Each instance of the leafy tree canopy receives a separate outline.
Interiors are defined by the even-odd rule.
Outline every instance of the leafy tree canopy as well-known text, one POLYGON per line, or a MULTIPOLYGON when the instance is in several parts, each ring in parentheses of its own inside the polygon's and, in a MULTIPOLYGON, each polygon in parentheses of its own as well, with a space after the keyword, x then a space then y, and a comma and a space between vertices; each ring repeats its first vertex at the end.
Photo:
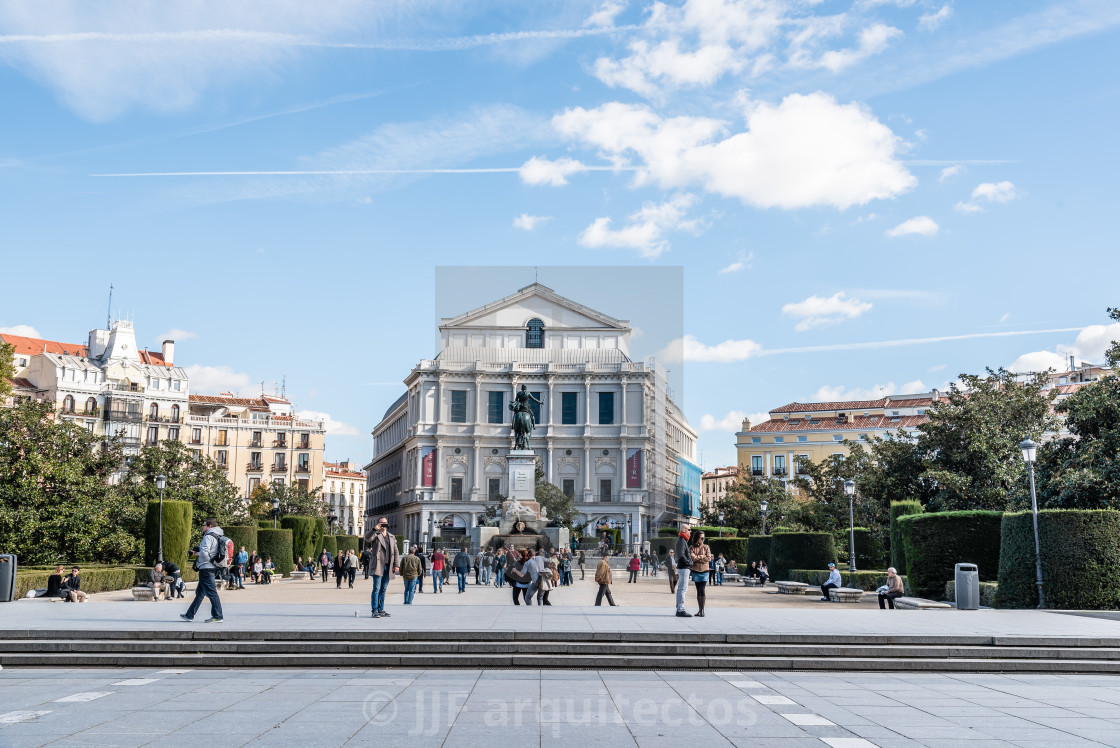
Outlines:
POLYGON ((544 472, 539 460, 535 469, 535 480, 534 497, 546 512, 548 517, 547 522, 554 526, 572 528, 576 518, 577 514, 573 499, 566 494, 557 486, 544 480, 544 472))
POLYGON ((9 380, 15 376, 15 370, 14 357, 15 353, 14 346, 0 340, 0 405, 2 405, 4 399, 11 393, 12 389, 11 383, 9 380))
POLYGON ((218 519, 220 525, 244 524, 248 515, 238 490, 227 478, 226 471, 205 455, 197 458, 188 447, 177 441, 164 441, 155 445, 143 447, 139 455, 134 458, 128 477, 128 489, 144 505, 150 500, 160 498, 155 477, 161 474, 166 477, 164 499, 189 501, 194 505, 193 520, 195 535, 200 534, 202 522, 211 517, 218 519))

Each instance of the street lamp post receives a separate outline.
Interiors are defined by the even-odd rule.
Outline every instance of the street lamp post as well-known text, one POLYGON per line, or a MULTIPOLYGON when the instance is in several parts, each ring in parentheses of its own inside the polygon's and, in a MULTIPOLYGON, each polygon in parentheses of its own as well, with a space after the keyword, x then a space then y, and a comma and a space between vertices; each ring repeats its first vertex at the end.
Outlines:
POLYGON ((162 474, 156 475, 156 485, 160 492, 159 505, 159 514, 158 529, 159 533, 158 548, 158 560, 161 564, 164 560, 163 555, 163 540, 162 523, 164 490, 166 485, 166 477, 162 474))
POLYGON ((768 511, 768 504, 767 500, 763 499, 760 505, 760 512, 762 519, 762 535, 766 535, 766 519, 768 511))
POLYGON ((626 524, 627 526, 627 543, 628 553, 633 553, 632 530, 632 520, 630 516, 627 516, 626 524))
POLYGON ((1038 525, 1038 512, 1035 483, 1034 466, 1036 460, 1038 444, 1028 438, 1020 444, 1024 460, 1028 464, 1029 468, 1032 515, 1035 549, 1036 573, 1036 583, 1038 590, 1038 608, 1042 609, 1044 605, 1043 580, 1040 551, 1040 545, 1038 525))
POLYGON ((854 536, 854 497, 856 486, 855 482, 850 479, 844 482, 843 486, 849 500, 849 520, 850 524, 849 551, 849 570, 853 575, 856 571, 856 558, 854 536))
POLYGON ((722 538, 722 529, 725 518, 725 513, 721 510, 718 515, 718 519, 720 524, 719 537, 722 538))
POLYGON ((278 497, 274 497, 273 502, 274 525, 274 529, 278 529, 278 518, 279 514, 280 502, 278 497))

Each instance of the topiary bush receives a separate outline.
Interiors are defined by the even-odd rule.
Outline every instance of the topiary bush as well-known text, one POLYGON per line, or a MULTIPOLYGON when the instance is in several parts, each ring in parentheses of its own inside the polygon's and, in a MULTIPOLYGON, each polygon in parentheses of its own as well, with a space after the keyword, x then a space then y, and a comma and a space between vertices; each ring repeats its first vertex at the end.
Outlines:
MULTIPOLYGON (((880 545, 870 529, 862 527, 854 527, 854 536, 856 555, 856 564, 858 569, 870 569, 881 568, 884 562, 883 553, 880 545)), ((836 540, 839 554, 843 559, 847 560, 849 553, 850 540, 848 532, 844 531, 837 536, 836 540)))
POLYGON ((771 546, 771 536, 767 535, 752 535, 747 538, 747 562, 754 561, 766 561, 769 568, 769 561, 771 546))
POLYGON ((1001 512, 989 511, 954 511, 937 513, 912 514, 898 517, 897 523, 902 536, 904 552, 907 565, 906 574, 917 596, 935 599, 943 593, 946 581, 954 578, 954 564, 964 562, 977 564, 981 581, 994 581, 998 576, 999 567, 1001 512))
POLYGON ((314 529, 312 539, 312 547, 315 554, 318 555, 324 546, 323 541, 327 534, 326 520, 321 517, 315 517, 314 529))
MULTIPOLYGON (((163 505, 163 551, 164 559, 175 563, 181 568, 190 568, 189 552, 192 528, 193 506, 190 501, 176 501, 164 500, 163 505)), ((149 566, 154 565, 158 559, 160 502, 156 499, 148 502, 145 529, 145 546, 144 563, 149 566)))
POLYGON ((276 573, 282 576, 289 576, 292 570, 294 557, 293 550, 293 531, 288 529, 280 529, 276 530, 262 528, 257 531, 257 550, 264 559, 271 558, 276 569, 276 573))
POLYGON ((714 558, 723 553, 725 560, 733 560, 740 564, 749 563, 748 554, 748 542, 746 538, 706 538, 714 558))
MULTIPOLYGON (((92 568, 79 564, 80 569, 81 589, 88 594, 128 589, 135 585, 141 573, 146 584, 148 568, 132 567, 114 567, 92 568)), ((53 573, 54 569, 46 570, 25 570, 18 566, 15 589, 15 596, 22 599, 30 590, 46 588, 48 579, 53 573)), ((67 564, 63 575, 69 574, 73 564, 67 564)), ((167 548, 165 544, 165 558, 168 558, 167 548)), ((165 523, 167 505, 165 500, 165 523)))
MULTIPOLYGON (((1042 510, 1038 516, 1039 536, 1045 608, 1080 610, 1120 610, 1120 590, 1115 583, 1116 570, 1120 567, 1120 510, 1042 510)), ((1035 581, 1035 547, 1031 512, 1005 513, 1002 526, 998 581, 995 608, 1034 608, 1039 603, 1035 581)))
MULTIPOLYGON (((298 515, 288 515, 281 518, 280 522, 281 528, 290 530, 292 535, 293 556, 300 556, 304 558, 317 558, 322 546, 317 542, 316 533, 317 524, 322 522, 313 517, 298 515)), ((260 535, 261 530, 258 530, 258 544, 260 535)), ((322 537, 321 532, 318 537, 322 537)))
POLYGON ((233 541, 237 552, 244 546, 249 554, 251 555, 254 550, 260 550, 257 548, 258 538, 258 526, 232 526, 222 528, 225 535, 233 541))
POLYGON ((332 559, 338 555, 337 541, 335 536, 327 535, 322 538, 321 542, 316 551, 316 559, 325 550, 331 555, 332 559))
POLYGON ((836 560, 835 542, 831 533, 821 532, 789 532, 771 535, 771 546, 768 567, 770 578, 776 581, 786 580, 790 569, 804 569, 825 568, 827 564, 836 560))
MULTIPOLYGON (((873 592, 886 583, 887 577, 886 571, 858 571, 854 574, 841 569, 841 574, 844 586, 873 592)), ((824 585, 829 575, 828 570, 804 569, 792 569, 788 574, 787 581, 796 581, 803 582, 816 586, 824 585)), ((901 576, 906 596, 912 594, 908 581, 905 576, 901 576)))
POLYGON ((915 500, 890 502, 890 561, 889 565, 894 567, 900 573, 906 573, 907 565, 901 531, 898 526, 898 518, 905 516, 924 513, 924 508, 920 502, 915 500))
POLYGON ((339 535, 335 537, 338 551, 344 553, 349 550, 353 550, 355 554, 359 554, 359 537, 350 535, 339 535))

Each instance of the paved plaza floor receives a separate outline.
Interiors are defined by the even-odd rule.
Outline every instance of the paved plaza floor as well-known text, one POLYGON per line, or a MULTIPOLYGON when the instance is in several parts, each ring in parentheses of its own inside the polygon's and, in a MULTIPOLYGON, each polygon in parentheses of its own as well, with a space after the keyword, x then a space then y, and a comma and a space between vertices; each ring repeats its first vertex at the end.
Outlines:
POLYGON ((0 747, 17 748, 36 746, 317 746, 398 745, 420 748, 427 746, 576 746, 580 748, 752 746, 860 748, 1038 746, 1120 746, 1120 678, 1089 675, 875 674, 659 671, 459 671, 316 670, 254 671, 210 670, 8 670, 0 671, 0 747))

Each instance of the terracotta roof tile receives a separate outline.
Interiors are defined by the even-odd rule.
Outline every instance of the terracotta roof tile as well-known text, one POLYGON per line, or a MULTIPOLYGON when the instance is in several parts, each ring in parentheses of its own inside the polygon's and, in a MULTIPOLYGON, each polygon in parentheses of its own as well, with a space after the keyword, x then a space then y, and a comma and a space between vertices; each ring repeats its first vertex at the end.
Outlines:
POLYGON ((263 402, 259 399, 253 398, 243 398, 194 394, 189 394, 189 401, 193 403, 246 407, 265 407, 263 402))
POLYGON ((28 379, 20 377, 10 378, 7 381, 14 387, 28 389, 37 389, 37 387, 28 379))
POLYGON ((754 425, 750 430, 750 434, 797 432, 879 430, 887 429, 914 428, 930 420, 927 415, 919 415, 894 417, 887 415, 876 415, 865 417, 854 417, 847 422, 834 418, 815 419, 811 422, 804 419, 775 419, 754 425))
POLYGON ((771 410, 770 413, 783 413, 829 411, 844 411, 887 407, 887 398, 877 400, 857 401, 840 401, 816 403, 804 403, 794 402, 771 410))

